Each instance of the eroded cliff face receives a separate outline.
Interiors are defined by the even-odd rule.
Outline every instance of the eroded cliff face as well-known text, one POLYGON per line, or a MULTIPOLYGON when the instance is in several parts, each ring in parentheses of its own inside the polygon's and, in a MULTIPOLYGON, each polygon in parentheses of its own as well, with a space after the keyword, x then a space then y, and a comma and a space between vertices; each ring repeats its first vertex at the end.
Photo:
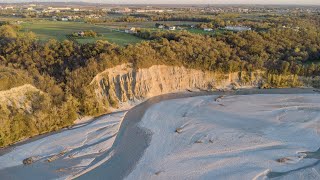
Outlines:
POLYGON ((257 86, 261 79, 260 73, 254 73, 248 76, 243 74, 236 73, 228 74, 220 74, 212 72, 184 68, 184 67, 167 66, 163 65, 157 65, 144 69, 134 69, 131 64, 123 64, 106 70, 95 77, 91 83, 95 88, 98 99, 112 102, 109 104, 126 102, 134 100, 139 100, 163 94, 188 90, 207 90, 231 88, 234 86, 257 86))
POLYGON ((33 86, 29 84, 25 84, 25 85, 13 88, 9 90, 1 91, 0 92, 0 109, 4 111, 8 111, 11 109, 16 109, 26 113, 32 113, 32 100, 39 95, 43 94, 44 93, 33 86))
POLYGON ((50 102, 49 97, 43 92, 33 86, 29 84, 26 84, 21 86, 9 89, 10 90, 0 91, 0 148, 32 136, 37 135, 41 133, 46 132, 47 129, 41 127, 48 125, 49 128, 51 124, 48 121, 48 115, 49 113, 45 111, 51 108, 51 106, 47 106, 50 102), (41 130, 46 129, 43 131, 41 130))

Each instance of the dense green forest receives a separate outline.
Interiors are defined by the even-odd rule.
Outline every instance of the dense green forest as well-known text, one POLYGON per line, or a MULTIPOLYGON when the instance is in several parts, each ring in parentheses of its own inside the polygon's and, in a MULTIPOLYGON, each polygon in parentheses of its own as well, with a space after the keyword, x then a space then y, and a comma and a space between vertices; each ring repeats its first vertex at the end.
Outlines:
MULTIPOLYGON (((278 75, 292 75, 313 77, 320 75, 320 15, 311 16, 303 15, 285 19, 287 26, 285 28, 279 25, 285 21, 282 19, 277 28, 268 26, 268 30, 262 31, 229 32, 217 35, 199 35, 190 33, 186 31, 153 31, 141 31, 136 35, 146 40, 135 45, 119 46, 102 40, 91 44, 80 44, 66 40, 62 42, 53 39, 46 42, 40 42, 36 40, 36 36, 31 32, 25 33, 21 32, 19 26, 5 24, 0 27, 0 91, 6 90, 26 84, 31 84, 42 92, 31 92, 28 97, 34 104, 34 112, 29 112, 30 116, 24 116, 25 113, 5 105, 0 105, 0 146, 5 146, 22 138, 56 130, 71 125, 78 115, 96 115, 108 112, 108 107, 103 106, 95 100, 94 89, 89 85, 95 75, 104 70, 119 64, 132 63, 137 68, 144 68, 158 64, 175 65, 204 70, 226 73, 247 71, 251 72, 259 70, 264 71, 274 79, 278 75), (289 27, 300 27, 299 29, 289 27)), ((245 22, 249 25, 251 24, 259 27, 265 26, 258 22, 245 22)), ((205 22, 215 26, 215 22, 205 18, 205 22)))

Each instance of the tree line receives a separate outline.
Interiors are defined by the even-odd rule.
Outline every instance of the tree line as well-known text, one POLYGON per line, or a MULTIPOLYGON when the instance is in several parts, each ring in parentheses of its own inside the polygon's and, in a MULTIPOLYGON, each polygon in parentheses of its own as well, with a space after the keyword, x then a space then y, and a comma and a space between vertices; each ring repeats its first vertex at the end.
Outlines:
POLYGON ((299 30, 288 28, 271 28, 267 31, 249 31, 237 33, 229 32, 218 36, 193 34, 186 31, 161 31, 157 32, 143 31, 138 32, 137 36, 144 38, 144 41, 135 45, 130 45, 123 47, 104 41, 86 44, 79 44, 66 40, 61 42, 53 39, 46 42, 38 42, 34 33, 24 33, 20 31, 19 27, 5 24, 0 27, 0 82, 2 86, 0 90, 6 90, 26 83, 31 84, 46 94, 33 93, 28 97, 34 104, 34 112, 29 113, 18 111, 5 105, 0 106, 1 122, 5 126, 0 126, 0 146, 6 145, 25 137, 52 131, 70 125, 78 116, 95 115, 107 112, 110 106, 117 106, 112 102, 100 103, 96 98, 94 90, 90 83, 95 76, 106 69, 125 63, 131 63, 137 68, 145 68, 159 64, 172 65, 224 73, 239 72, 253 72, 259 70, 267 72, 268 78, 273 85, 285 85, 275 79, 279 75, 307 76, 311 77, 320 75, 320 34, 319 26, 320 18, 315 16, 304 22, 298 21, 302 25, 299 30), (43 123, 29 123, 39 121, 43 123), (33 129, 29 133, 26 129, 33 129))

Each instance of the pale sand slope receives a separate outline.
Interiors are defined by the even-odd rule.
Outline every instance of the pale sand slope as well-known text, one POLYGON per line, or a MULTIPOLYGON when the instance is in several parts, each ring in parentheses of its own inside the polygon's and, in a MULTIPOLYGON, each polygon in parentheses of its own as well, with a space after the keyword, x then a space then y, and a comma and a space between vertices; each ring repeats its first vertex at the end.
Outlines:
POLYGON ((196 97, 176 100, 164 101, 148 109, 139 125, 153 132, 151 143, 134 169, 126 178, 130 180, 159 179, 265 179, 268 172, 288 172, 277 178, 284 179, 320 179, 320 165, 318 159, 304 158, 304 154, 298 152, 315 151, 320 147, 320 96, 315 94, 292 95, 261 95, 227 96, 219 102, 214 101, 217 96, 196 97), (282 163, 276 162, 280 158, 288 158, 287 162, 282 163), (180 134, 174 131, 179 127, 183 128, 180 134))
POLYGON ((53 134, 31 142, 27 142, 21 145, 16 146, 14 149, 0 157, 0 179, 58 179, 64 179, 76 174, 80 173, 88 168, 94 167, 96 164, 101 163, 101 160, 107 160, 100 158, 110 150, 120 127, 121 122, 126 113, 126 111, 103 116, 93 121, 76 125, 70 130, 63 131, 59 133, 53 134), (30 157, 36 157, 40 159, 31 165, 25 166, 23 164, 23 160, 30 157), (60 153, 65 152, 58 159, 52 162, 47 162, 48 158, 60 153))

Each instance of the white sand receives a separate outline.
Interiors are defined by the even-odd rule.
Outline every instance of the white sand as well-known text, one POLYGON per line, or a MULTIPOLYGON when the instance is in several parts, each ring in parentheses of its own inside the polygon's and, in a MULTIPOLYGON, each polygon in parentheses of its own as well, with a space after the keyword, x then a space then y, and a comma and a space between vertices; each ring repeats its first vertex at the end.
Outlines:
MULTIPOLYGON (((120 179, 122 171, 124 176, 130 174, 125 178, 131 180, 162 179, 265 179, 268 172, 284 172, 278 179, 320 179, 320 160, 304 158, 303 151, 316 151, 320 146, 320 94, 280 95, 268 95, 259 95, 227 96, 217 103, 215 100, 217 96, 205 96, 164 101, 154 105, 152 104, 165 99, 166 97, 155 98, 132 109, 123 123, 119 134, 120 125, 126 112, 115 113, 111 115, 102 116, 94 121, 76 125, 72 130, 68 130, 17 146, 10 152, 0 157, 0 179, 71 179, 87 173, 79 179, 120 179), (22 165, 22 160, 32 156, 37 156, 39 160, 33 164, 28 166, 22 165), (63 151, 67 152, 52 163, 45 162, 50 156, 58 154, 63 151), (280 158, 289 158, 288 162, 282 163, 276 162, 280 158), (181 134, 174 131, 178 128, 182 128, 181 134), (150 137, 150 132, 154 133, 151 138, 147 138, 143 135, 150 137), (145 109, 148 109, 142 118, 145 109), (145 149, 144 155, 141 149, 145 149), (138 130, 138 126, 143 129, 138 130)), ((168 97, 169 99, 177 97, 173 95, 168 97)))
POLYGON ((199 97, 165 101, 158 104, 149 109, 140 123, 140 127, 153 131, 151 143, 133 171, 126 178, 132 180, 143 179, 264 179, 269 171, 276 172, 284 172, 297 170, 280 177, 286 179, 320 179, 319 165, 303 168, 316 162, 319 160, 303 158, 300 152, 309 151, 316 151, 320 146, 320 96, 315 94, 303 95, 262 95, 228 96, 219 102, 214 102, 215 96, 199 97), (287 157, 289 162, 280 163, 275 160, 287 157), (179 134, 174 131, 181 126, 183 132, 179 134))
POLYGON ((64 179, 72 175, 77 174, 86 169, 95 165, 94 159, 96 159, 111 148, 116 136, 123 118, 126 112, 121 112, 110 115, 106 115, 101 117, 94 121, 83 124, 79 124, 73 127, 73 129, 64 131, 60 133, 54 134, 38 140, 15 147, 12 151, 0 157, 0 177, 7 177, 11 179, 22 179, 25 177, 36 179, 46 178, 44 179, 53 179, 60 178, 64 179), (30 157, 37 157, 40 160, 29 166, 24 166, 22 162, 25 159, 30 157), (50 156, 58 154, 63 151, 67 153, 55 161, 50 163, 46 162, 46 161, 50 156), (26 169, 34 174, 25 174, 26 169), (46 167, 45 171, 41 168, 46 167))

